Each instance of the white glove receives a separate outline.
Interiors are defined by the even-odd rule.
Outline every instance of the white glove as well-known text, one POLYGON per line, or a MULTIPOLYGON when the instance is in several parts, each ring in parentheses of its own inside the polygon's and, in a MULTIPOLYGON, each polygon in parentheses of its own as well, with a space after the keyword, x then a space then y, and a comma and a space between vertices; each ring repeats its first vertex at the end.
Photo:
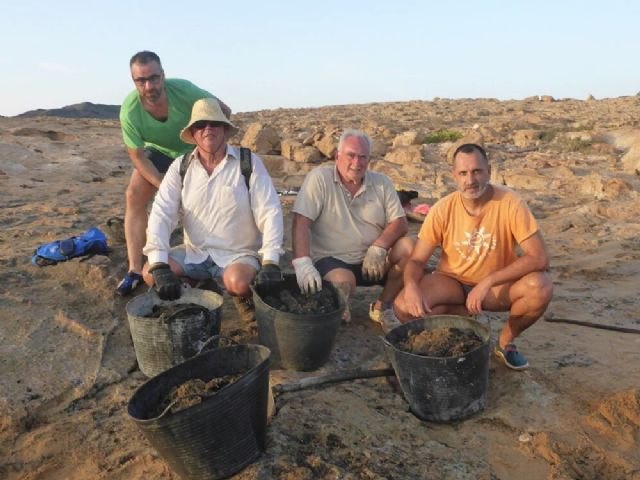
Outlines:
POLYGON ((368 249, 365 256, 362 269, 364 278, 371 281, 378 281, 382 279, 384 275, 386 262, 387 250, 379 246, 371 245, 368 249))
POLYGON ((322 290, 322 279, 320 274, 314 266, 310 257, 306 256, 291 260, 295 271, 295 272, 298 285, 301 291, 306 295, 313 294, 321 290, 322 290))

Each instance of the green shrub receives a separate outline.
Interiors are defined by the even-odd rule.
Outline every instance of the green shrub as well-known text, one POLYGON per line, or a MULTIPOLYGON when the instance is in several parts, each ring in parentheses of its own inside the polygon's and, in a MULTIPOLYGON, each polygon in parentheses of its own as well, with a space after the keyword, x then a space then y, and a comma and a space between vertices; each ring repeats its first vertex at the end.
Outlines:
POLYGON ((423 143, 431 144, 436 143, 450 142, 454 142, 458 140, 463 137, 463 133, 453 130, 439 130, 426 135, 423 143))
POLYGON ((547 130, 542 132, 540 136, 540 140, 543 142, 548 142, 546 143, 553 141, 556 137, 558 131, 554 129, 550 129, 552 130, 547 130))

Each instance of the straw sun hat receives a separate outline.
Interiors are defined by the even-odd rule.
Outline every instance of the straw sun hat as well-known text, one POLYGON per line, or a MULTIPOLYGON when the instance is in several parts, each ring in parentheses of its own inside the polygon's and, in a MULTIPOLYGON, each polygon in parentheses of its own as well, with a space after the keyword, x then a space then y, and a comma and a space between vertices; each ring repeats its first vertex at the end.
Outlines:
POLYGON ((186 143, 192 144, 196 144, 191 131, 191 126, 195 123, 202 120, 209 121, 220 122, 225 124, 225 133, 227 138, 231 137, 239 130, 224 114, 217 99, 213 98, 205 98, 196 101, 193 105, 191 119, 185 128, 180 132, 180 139, 186 143))

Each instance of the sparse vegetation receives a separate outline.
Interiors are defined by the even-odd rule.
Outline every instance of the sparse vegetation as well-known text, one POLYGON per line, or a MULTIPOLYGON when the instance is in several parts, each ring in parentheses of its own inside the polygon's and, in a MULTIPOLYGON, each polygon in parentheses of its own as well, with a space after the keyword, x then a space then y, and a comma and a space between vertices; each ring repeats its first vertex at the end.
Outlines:
POLYGON ((562 150, 566 152, 583 152, 588 150, 593 146, 593 142, 589 140, 585 140, 578 138, 574 138, 568 140, 562 144, 562 150))
POLYGON ((425 138, 423 143, 431 144, 438 143, 449 142, 454 142, 458 140, 464 136, 461 132, 453 130, 439 130, 434 132, 427 134, 425 138))
POLYGON ((540 141, 548 143, 554 140, 559 130, 553 129, 549 130, 547 130, 542 132, 540 136, 540 141))

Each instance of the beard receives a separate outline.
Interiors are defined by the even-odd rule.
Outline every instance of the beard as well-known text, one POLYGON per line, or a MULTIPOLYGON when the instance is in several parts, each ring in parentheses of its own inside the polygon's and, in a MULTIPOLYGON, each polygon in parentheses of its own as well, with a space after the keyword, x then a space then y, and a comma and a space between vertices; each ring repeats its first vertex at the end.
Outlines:
POLYGON ((143 94, 143 96, 144 100, 151 103, 155 103, 156 102, 161 98, 162 94, 162 90, 158 88, 156 88, 148 91, 143 94))
POLYGON ((466 199, 471 200, 478 200, 486 191, 490 183, 488 180, 487 182, 481 185, 479 185, 477 190, 473 191, 467 191, 465 190, 461 191, 462 196, 466 199))

